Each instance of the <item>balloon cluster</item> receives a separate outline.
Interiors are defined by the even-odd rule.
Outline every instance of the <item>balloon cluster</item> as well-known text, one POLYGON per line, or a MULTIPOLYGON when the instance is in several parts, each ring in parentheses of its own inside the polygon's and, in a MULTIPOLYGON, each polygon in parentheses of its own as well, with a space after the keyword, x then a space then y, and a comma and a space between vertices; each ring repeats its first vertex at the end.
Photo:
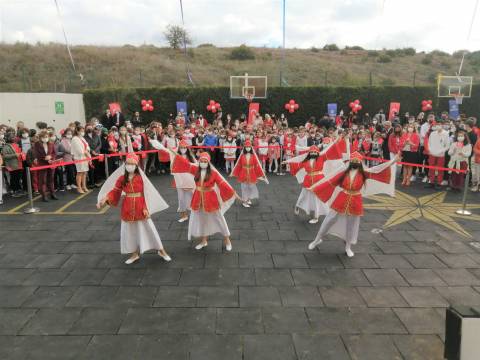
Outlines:
POLYGON ((154 110, 153 101, 151 100, 147 100, 143 99, 142 101, 141 99, 142 110, 145 111, 150 111, 150 112, 154 110))
POLYGON ((211 113, 215 113, 220 110, 221 110, 221 107, 219 103, 218 103, 214 100, 210 100, 209 103, 209 105, 207 105, 207 110, 213 112, 211 113))
POLYGON ((295 113, 293 112, 299 108, 299 105, 294 101, 296 100, 291 99, 289 102, 284 105, 284 108, 290 112, 288 113, 295 113))
POLYGON ((350 107, 352 112, 355 113, 356 113, 362 109, 362 105, 361 105, 359 100, 357 99, 352 102, 349 103, 349 107, 350 107))
POLYGON ((421 103, 422 107, 422 111, 428 111, 432 110, 432 100, 423 100, 421 103))

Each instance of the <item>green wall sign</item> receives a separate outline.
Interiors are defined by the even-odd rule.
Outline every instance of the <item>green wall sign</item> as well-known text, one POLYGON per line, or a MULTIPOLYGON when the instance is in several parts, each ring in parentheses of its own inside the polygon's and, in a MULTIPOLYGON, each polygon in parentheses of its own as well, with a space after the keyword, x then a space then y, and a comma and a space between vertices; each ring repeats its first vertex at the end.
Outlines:
POLYGON ((55 104, 55 110, 56 114, 64 114, 64 102, 62 101, 56 101, 55 104))

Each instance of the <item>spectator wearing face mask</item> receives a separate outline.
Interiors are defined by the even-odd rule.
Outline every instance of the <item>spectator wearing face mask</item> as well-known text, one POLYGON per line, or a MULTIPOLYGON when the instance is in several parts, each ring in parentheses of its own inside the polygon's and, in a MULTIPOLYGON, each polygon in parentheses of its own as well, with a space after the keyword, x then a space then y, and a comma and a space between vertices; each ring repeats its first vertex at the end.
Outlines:
MULTIPOLYGON (((468 160, 471 155, 472 151, 472 147, 469 139, 464 131, 459 131, 456 136, 447 153, 450 155, 450 160, 447 167, 460 170, 467 170, 469 167, 468 160)), ((465 175, 466 174, 450 170, 449 186, 451 190, 457 191, 461 191, 464 185, 465 179, 465 175)))
MULTIPOLYGON (((72 143, 73 133, 68 127, 64 132, 62 136, 61 142, 63 149, 63 162, 70 162, 73 160, 72 153, 72 143)), ((75 164, 69 164, 64 166, 65 170, 66 190, 76 189, 75 181, 76 171, 75 164)))
MULTIPOLYGON (((85 129, 85 139, 87 142, 90 149, 90 153, 93 158, 99 155, 101 151, 101 139, 97 132, 96 132, 91 124, 88 124, 85 129)), ((98 187, 100 182, 99 161, 97 160, 93 160, 89 168, 88 175, 88 187, 93 188, 98 187)))
MULTIPOLYGON (((429 165, 431 166, 444 167, 445 163, 445 153, 449 150, 450 146, 450 140, 448 131, 444 130, 441 123, 432 127, 432 130, 428 138, 429 165)), ((429 174, 429 183, 425 186, 431 188, 440 189, 440 186, 443 180, 444 174, 444 170, 436 170, 430 169, 429 174), (437 180, 437 184, 435 184, 435 176, 437 180)))
POLYGON ((478 192, 480 187, 480 137, 478 137, 473 149, 473 155, 471 163, 472 173, 472 186, 471 191, 474 192, 478 192))
MULTIPOLYGON (((78 126, 73 136, 71 148, 74 161, 80 160, 84 160, 91 157, 90 150, 88 143, 84 138, 85 134, 85 128, 82 126, 78 126)), ((89 161, 82 161, 75 164, 77 173, 76 177, 77 193, 83 194, 89 191, 87 187, 86 181, 87 175, 89 168, 89 161)))
POLYGON ((15 141, 15 135, 13 132, 9 132, 5 137, 6 142, 2 149, 2 156, 4 163, 5 167, 9 173, 10 177, 10 188, 13 193, 12 194, 13 197, 19 197, 25 194, 21 190, 21 184, 23 169, 23 156, 20 148, 15 141))
MULTIPOLYGON (((35 158, 38 166, 50 165, 54 163, 56 158, 55 147, 54 143, 50 139, 49 134, 46 130, 42 130, 39 134, 40 141, 35 144, 33 149, 35 158)), ((55 169, 47 168, 38 171, 39 183, 39 189, 42 196, 42 201, 48 202, 47 193, 47 189, 50 194, 50 198, 53 200, 58 200, 55 194, 54 185, 54 173, 55 169)))
POLYGON ((206 128, 208 125, 208 123, 206 119, 201 115, 199 115, 199 116, 195 123, 197 128, 206 128))
MULTIPOLYGON (((64 174, 65 170, 64 166, 59 166, 53 169, 54 173, 54 186, 57 191, 65 192, 65 187, 64 174)), ((55 161, 63 161, 64 149, 62 142, 57 137, 54 132, 49 132, 49 141, 54 144, 55 156, 55 161)))
MULTIPOLYGON (((401 140, 400 149, 401 147, 402 158, 404 162, 418 164, 418 150, 420 142, 420 138, 416 131, 416 128, 414 124, 407 124, 407 132, 402 135, 401 140)), ((404 165, 403 170, 403 177, 402 186, 410 186, 413 170, 413 166, 409 165, 404 165)))

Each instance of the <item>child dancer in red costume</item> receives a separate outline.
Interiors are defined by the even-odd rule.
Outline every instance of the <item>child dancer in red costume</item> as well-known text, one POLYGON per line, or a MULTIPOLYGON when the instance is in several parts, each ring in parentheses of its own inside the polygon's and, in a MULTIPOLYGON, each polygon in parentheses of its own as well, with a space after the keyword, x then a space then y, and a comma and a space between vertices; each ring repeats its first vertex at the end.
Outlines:
POLYGON ((264 181, 268 184, 267 178, 260 162, 252 147, 251 141, 247 139, 245 142, 244 147, 230 176, 232 177, 236 177, 241 184, 241 196, 243 201, 242 205, 248 209, 251 205, 253 199, 257 199, 259 195, 256 183, 260 180, 264 181))
POLYGON ((106 181, 102 187, 98 195, 98 202, 97 207, 100 208, 107 204, 113 206, 117 206, 124 192, 125 194, 122 204, 121 213, 121 254, 131 254, 130 258, 124 262, 127 264, 132 264, 140 258, 140 255, 146 251, 154 249, 158 251, 158 255, 166 261, 172 261, 164 249, 158 233, 150 217, 153 214, 168 208, 168 205, 138 166, 138 156, 133 153, 129 153, 126 157, 126 162, 115 171, 106 181))
POLYGON ((329 204, 330 210, 323 221, 315 240, 308 245, 310 251, 322 242, 323 237, 327 234, 333 234, 342 238, 346 242, 345 250, 348 257, 354 256, 351 246, 357 243, 360 219, 363 214, 363 196, 384 193, 394 196, 395 178, 395 162, 399 160, 399 156, 390 161, 371 168, 364 168, 362 162, 363 156, 357 152, 353 152, 350 157, 350 161, 334 174, 322 180, 310 188, 321 201, 329 204))

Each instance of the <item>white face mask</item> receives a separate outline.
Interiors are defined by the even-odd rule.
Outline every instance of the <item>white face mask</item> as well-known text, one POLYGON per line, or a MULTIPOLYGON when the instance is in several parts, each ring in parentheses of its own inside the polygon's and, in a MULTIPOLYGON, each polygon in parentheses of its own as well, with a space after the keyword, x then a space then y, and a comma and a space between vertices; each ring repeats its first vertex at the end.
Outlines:
POLYGON ((412 128, 408 128, 408 132, 411 133, 412 133, 414 129, 412 128))
POLYGON ((50 141, 55 142, 56 141, 56 137, 55 136, 51 136, 53 137, 50 137, 50 141))
POLYGON ((83 132, 81 132, 78 134, 82 137, 84 137, 85 133, 83 132))
POLYGON ((2 139, 3 140, 5 136, 3 133, 1 134, 0 135, 0 139, 2 139))
POLYGON ((185 148, 180 148, 180 153, 182 154, 186 154, 187 153, 187 149, 185 148))
POLYGON ((252 151, 251 150, 251 147, 247 147, 244 149, 248 152, 252 151))
POLYGON ((206 169, 208 167, 208 163, 204 162, 200 162, 199 166, 200 166, 201 169, 206 169))
POLYGON ((465 140, 464 136, 460 136, 456 139, 460 142, 463 142, 465 140))
POLYGON ((27 133, 23 133, 22 136, 22 138, 27 139, 29 134, 27 133))
POLYGON ((136 167, 136 165, 131 164, 127 164, 126 166, 125 164, 126 171, 129 173, 133 173, 135 171, 136 167))
POLYGON ((43 138, 40 140, 44 143, 47 143, 49 139, 47 138, 43 138))

